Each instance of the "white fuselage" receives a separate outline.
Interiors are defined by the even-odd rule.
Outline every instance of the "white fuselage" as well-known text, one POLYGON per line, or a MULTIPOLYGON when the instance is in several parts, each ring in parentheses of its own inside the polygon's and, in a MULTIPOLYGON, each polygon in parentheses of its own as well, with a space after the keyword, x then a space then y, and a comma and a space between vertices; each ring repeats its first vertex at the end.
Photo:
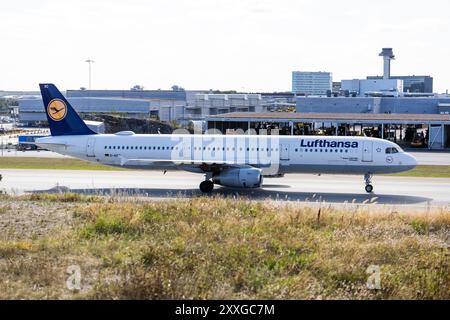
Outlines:
POLYGON ((193 172, 204 173, 205 168, 201 166, 202 161, 210 165, 216 163, 220 165, 239 166, 245 165, 263 169, 264 175, 294 173, 341 174, 373 174, 394 173, 412 170, 417 164, 416 159, 401 149, 398 145, 385 140, 363 137, 299 136, 201 135, 141 135, 128 132, 115 134, 106 134, 79 136, 55 136, 38 139, 36 144, 56 152, 85 160, 112 166, 120 166, 139 169, 154 169, 174 167, 193 172))

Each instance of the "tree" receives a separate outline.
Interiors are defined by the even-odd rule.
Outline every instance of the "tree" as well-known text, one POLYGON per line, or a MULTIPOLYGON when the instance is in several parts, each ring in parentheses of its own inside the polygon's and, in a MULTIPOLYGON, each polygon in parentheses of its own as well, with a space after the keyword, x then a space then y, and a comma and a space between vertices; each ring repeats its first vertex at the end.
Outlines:
POLYGON ((18 106, 18 100, 9 98, 0 98, 0 111, 3 112, 8 112, 9 107, 16 106, 18 106))

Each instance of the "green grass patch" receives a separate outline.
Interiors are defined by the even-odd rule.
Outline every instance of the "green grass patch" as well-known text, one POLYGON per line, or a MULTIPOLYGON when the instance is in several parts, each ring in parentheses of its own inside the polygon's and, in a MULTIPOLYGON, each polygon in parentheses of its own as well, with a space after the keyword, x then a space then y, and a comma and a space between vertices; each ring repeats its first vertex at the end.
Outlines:
POLYGON ((106 215, 100 215, 94 222, 89 224, 83 229, 81 233, 83 237, 88 238, 92 238, 96 236, 114 235, 129 234, 134 232, 134 230, 128 221, 117 217, 113 217, 106 215))
POLYGON ((90 170, 113 171, 121 171, 126 169, 122 168, 112 167, 90 162, 88 162, 76 159, 58 158, 16 157, 0 157, 0 168, 7 169, 43 169, 66 170, 90 170))
POLYGON ((450 166, 439 166, 421 165, 410 171, 392 175, 389 176, 413 177, 418 177, 441 178, 450 178, 450 166))
POLYGON ((21 196, 22 200, 39 201, 62 202, 85 202, 83 203, 96 202, 101 201, 101 197, 91 195, 87 195, 75 193, 57 193, 53 194, 43 193, 33 193, 33 194, 21 196))

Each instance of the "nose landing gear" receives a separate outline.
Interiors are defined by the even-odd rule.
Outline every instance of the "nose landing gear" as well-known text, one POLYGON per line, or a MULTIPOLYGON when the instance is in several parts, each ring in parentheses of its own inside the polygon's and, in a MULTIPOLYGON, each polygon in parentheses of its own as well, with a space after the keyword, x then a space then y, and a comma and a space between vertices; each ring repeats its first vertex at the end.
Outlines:
POLYGON ((372 180, 373 174, 369 173, 366 173, 364 177, 366 186, 365 187, 365 191, 368 193, 372 193, 374 188, 373 189, 372 180))

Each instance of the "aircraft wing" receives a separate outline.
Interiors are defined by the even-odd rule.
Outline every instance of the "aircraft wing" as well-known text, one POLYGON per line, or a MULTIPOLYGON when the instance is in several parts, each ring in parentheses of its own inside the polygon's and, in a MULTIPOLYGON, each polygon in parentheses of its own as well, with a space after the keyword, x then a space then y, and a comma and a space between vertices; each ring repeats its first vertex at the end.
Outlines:
POLYGON ((121 158, 121 165, 123 166, 129 163, 140 163, 144 165, 147 164, 151 165, 152 164, 167 164, 192 165, 197 166, 206 165, 239 166, 245 166, 247 165, 244 160, 240 161, 234 161, 212 160, 200 160, 178 159, 131 159, 121 158))

